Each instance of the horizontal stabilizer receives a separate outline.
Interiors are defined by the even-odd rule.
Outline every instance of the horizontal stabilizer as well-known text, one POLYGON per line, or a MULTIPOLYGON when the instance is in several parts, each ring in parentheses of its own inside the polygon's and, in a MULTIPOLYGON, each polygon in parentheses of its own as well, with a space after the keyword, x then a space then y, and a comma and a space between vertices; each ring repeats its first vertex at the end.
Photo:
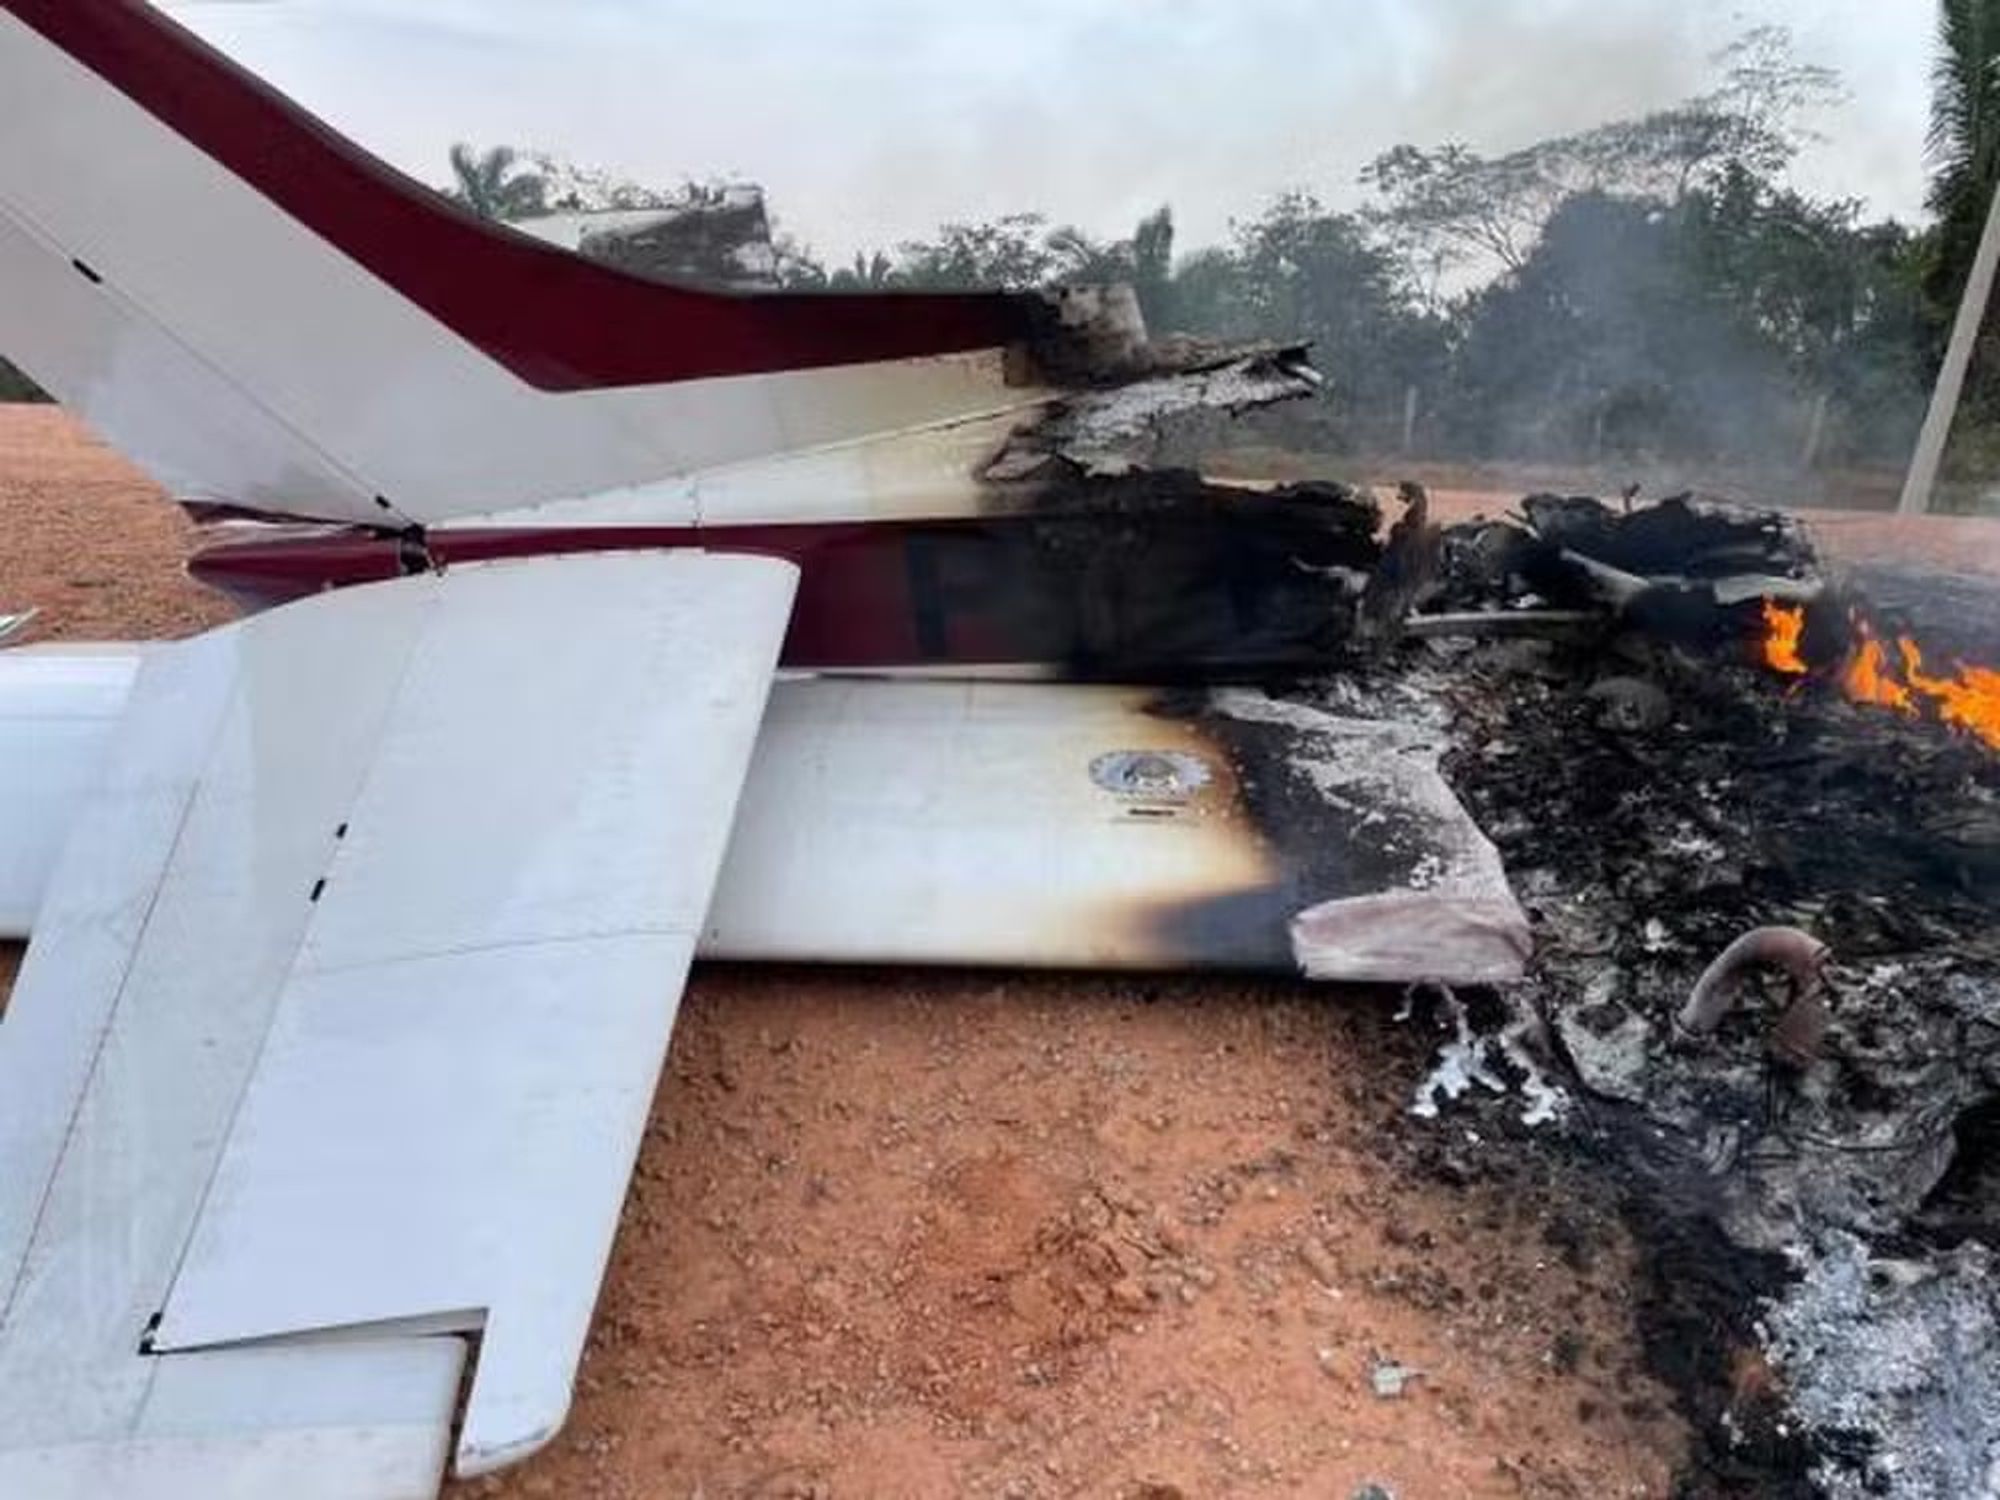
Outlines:
POLYGON ((753 740, 795 581, 783 563, 694 553, 636 553, 488 565, 325 595, 147 654, 96 784, 58 861, 0 1042, 0 1476, 43 1476, 0 1493, 80 1498, 123 1491, 110 1477, 146 1469, 156 1494, 408 1495, 409 1464, 443 1454, 466 1334, 480 1336, 456 1452, 465 1473, 532 1452, 560 1424, 635 1150, 753 740), (269 1476, 308 1454, 325 1473, 276 1487, 269 1476), (245 1393, 242 1360, 266 1356, 267 1388, 245 1393))

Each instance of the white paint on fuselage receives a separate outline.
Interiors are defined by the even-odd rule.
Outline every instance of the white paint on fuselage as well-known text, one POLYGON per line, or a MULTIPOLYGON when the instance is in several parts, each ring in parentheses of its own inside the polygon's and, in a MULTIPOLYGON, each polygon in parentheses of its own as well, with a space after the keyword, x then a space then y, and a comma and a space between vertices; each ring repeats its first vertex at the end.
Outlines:
POLYGON ((996 491, 977 476, 1014 430, 1046 409, 1045 394, 1000 408, 915 429, 878 434, 816 448, 707 469, 697 473, 494 513, 448 519, 439 529, 509 527, 564 529, 651 526, 713 526, 853 520, 896 521, 976 516, 992 506, 996 491))

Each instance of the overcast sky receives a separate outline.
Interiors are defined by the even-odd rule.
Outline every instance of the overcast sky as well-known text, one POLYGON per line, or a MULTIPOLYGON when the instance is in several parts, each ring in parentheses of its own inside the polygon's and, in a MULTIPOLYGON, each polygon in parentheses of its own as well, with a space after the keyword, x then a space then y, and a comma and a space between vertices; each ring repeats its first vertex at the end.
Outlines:
POLYGON ((1277 191, 1300 186, 1339 206, 1360 201, 1356 170, 1389 145, 1460 140, 1488 152, 1673 102, 1707 85, 1710 54, 1752 25, 1773 20, 1793 27, 1801 58, 1838 68, 1852 97, 1817 123, 1827 138, 1801 161, 1797 177, 1816 193, 1863 198, 1873 212, 1913 218, 1921 212, 1926 84, 1935 18, 1931 0, 1016 0, 982 6, 945 0, 378 0, 168 0, 176 17, 404 170, 440 183, 453 140, 536 146, 652 183, 721 175, 762 181, 779 224, 828 257, 929 232, 939 222, 1031 208, 1103 235, 1119 235, 1160 202, 1174 205, 1184 248, 1222 238, 1231 217, 1255 214, 1277 191))

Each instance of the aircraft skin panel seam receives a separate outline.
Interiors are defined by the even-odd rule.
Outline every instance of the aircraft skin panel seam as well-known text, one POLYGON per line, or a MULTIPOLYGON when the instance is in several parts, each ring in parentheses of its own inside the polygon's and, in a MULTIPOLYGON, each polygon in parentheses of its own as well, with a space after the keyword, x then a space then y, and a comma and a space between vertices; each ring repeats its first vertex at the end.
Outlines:
MULTIPOLYGON (((162 1303, 169 1301, 206 1212, 231 1139, 263 1062, 279 1019, 280 1007, 276 1003, 266 1009, 257 1046, 210 1160, 205 1179, 163 1287, 162 1303)), ((397 686, 390 696, 390 710, 379 720, 372 745, 380 745, 417 655, 416 645, 427 627, 437 602, 435 590, 417 603, 422 613, 405 637, 405 650, 396 670, 397 686)), ((300 962, 317 916, 316 910, 297 929, 285 974, 275 991, 280 996, 300 971, 300 962)), ((359 802, 375 764, 372 754, 364 763, 367 768, 355 782, 343 811, 349 811, 359 802)), ((328 851, 328 865, 337 847, 337 837, 328 851)), ((318 890, 303 899, 316 903, 318 890)))
MULTIPOLYGON (((115 993, 92 1042, 92 1055, 70 1109, 61 1144, 50 1163, 48 1172, 39 1190, 37 1207, 21 1246, 21 1257, 8 1278, 7 1298, 0 1305, 0 1333, 5 1329, 14 1302, 28 1274, 35 1247, 64 1164, 76 1142, 78 1124, 90 1100, 105 1050, 116 1028, 117 1018, 167 882, 162 877, 154 883, 136 939, 127 950, 115 993)), ((197 777, 184 792, 175 831, 161 866, 162 872, 170 869, 185 833, 201 787, 197 777)), ((224 710, 209 738, 211 749, 222 733, 224 710)))
MULTIPOLYGON (((242 401, 254 409, 361 494, 375 497, 378 507, 384 503, 379 488, 314 439, 301 424, 272 405, 195 344, 171 323, 159 317, 125 286, 100 274, 92 280, 97 294, 116 301, 242 401)), ((0 213, 25 235, 42 245, 49 255, 75 265, 82 263, 15 200, 0 194, 0 213)), ((390 504, 383 508, 383 516, 404 525, 413 524, 390 504)))
POLYGON ((459 944, 441 948, 400 951, 393 955, 325 964, 304 964, 293 971, 297 976, 331 976, 484 953, 520 951, 595 943, 630 937, 694 938, 699 935, 701 923, 624 924, 598 931, 569 933, 459 944))

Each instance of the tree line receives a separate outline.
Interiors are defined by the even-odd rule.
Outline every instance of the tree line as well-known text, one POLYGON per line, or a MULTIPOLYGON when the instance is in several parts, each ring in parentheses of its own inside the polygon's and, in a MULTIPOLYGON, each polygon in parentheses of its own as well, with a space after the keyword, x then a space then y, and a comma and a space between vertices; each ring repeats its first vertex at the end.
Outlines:
MULTIPOLYGON (((1134 285, 1151 328, 1224 338, 1310 339, 1329 382, 1317 402, 1276 415, 1286 441, 1326 450, 1412 451, 1423 456, 1616 461, 1657 456, 1696 461, 1898 466, 1905 460, 2000 170, 2000 0, 1939 0, 1927 227, 1869 218, 1856 201, 1811 196, 1789 177, 1816 116, 1845 97, 1833 72, 1797 61, 1782 27, 1756 27, 1717 55, 1708 88, 1672 106, 1490 155, 1459 143, 1395 145, 1365 166, 1355 207, 1331 207, 1311 190, 1285 191, 1210 246, 1178 245, 1173 210, 1164 205, 1120 237, 1098 237, 1030 211, 942 226, 932 234, 829 263, 783 232, 772 237, 771 283, 801 290, 1019 288, 1119 279, 1134 285)), ((447 194, 484 218, 513 221, 562 210, 719 207, 725 196, 715 183, 653 187, 533 151, 454 146, 447 194)), ((1989 320, 1951 449, 1961 472, 2000 473, 2000 319, 1989 320)), ((0 362, 0 399, 34 393, 20 375, 0 362)))
MULTIPOLYGON (((1815 116, 1844 97, 1839 77, 1796 59, 1782 27, 1755 28, 1715 57, 1711 87, 1673 106, 1490 156, 1460 144, 1394 146, 1364 168, 1360 207, 1331 208, 1311 191, 1289 191, 1232 227, 1224 243, 1177 253, 1173 212, 1164 206, 1121 238, 1098 238, 1030 211, 942 226, 933 234, 829 264, 780 234, 776 280, 795 289, 1019 288, 1116 279, 1133 283, 1152 328, 1227 338, 1310 338, 1329 385, 1312 409, 1287 415, 1288 438, 1331 450, 1412 448, 1432 456, 1566 460, 1657 456, 1737 462, 1898 464, 1907 455, 2000 157, 1994 148, 1993 67, 1962 69, 1977 91, 1968 143, 1934 134, 1936 225, 1926 229, 1866 217, 1857 202, 1811 197, 1788 180, 1815 116)), ((451 193, 477 212, 506 219, 561 208, 673 206, 704 189, 650 190, 544 156, 458 148, 451 193)), ((1945 0, 1941 58, 1972 46, 2000 56, 2000 0, 1945 0)), ((1940 62, 1940 120, 1951 113, 1950 68, 1940 62)))

